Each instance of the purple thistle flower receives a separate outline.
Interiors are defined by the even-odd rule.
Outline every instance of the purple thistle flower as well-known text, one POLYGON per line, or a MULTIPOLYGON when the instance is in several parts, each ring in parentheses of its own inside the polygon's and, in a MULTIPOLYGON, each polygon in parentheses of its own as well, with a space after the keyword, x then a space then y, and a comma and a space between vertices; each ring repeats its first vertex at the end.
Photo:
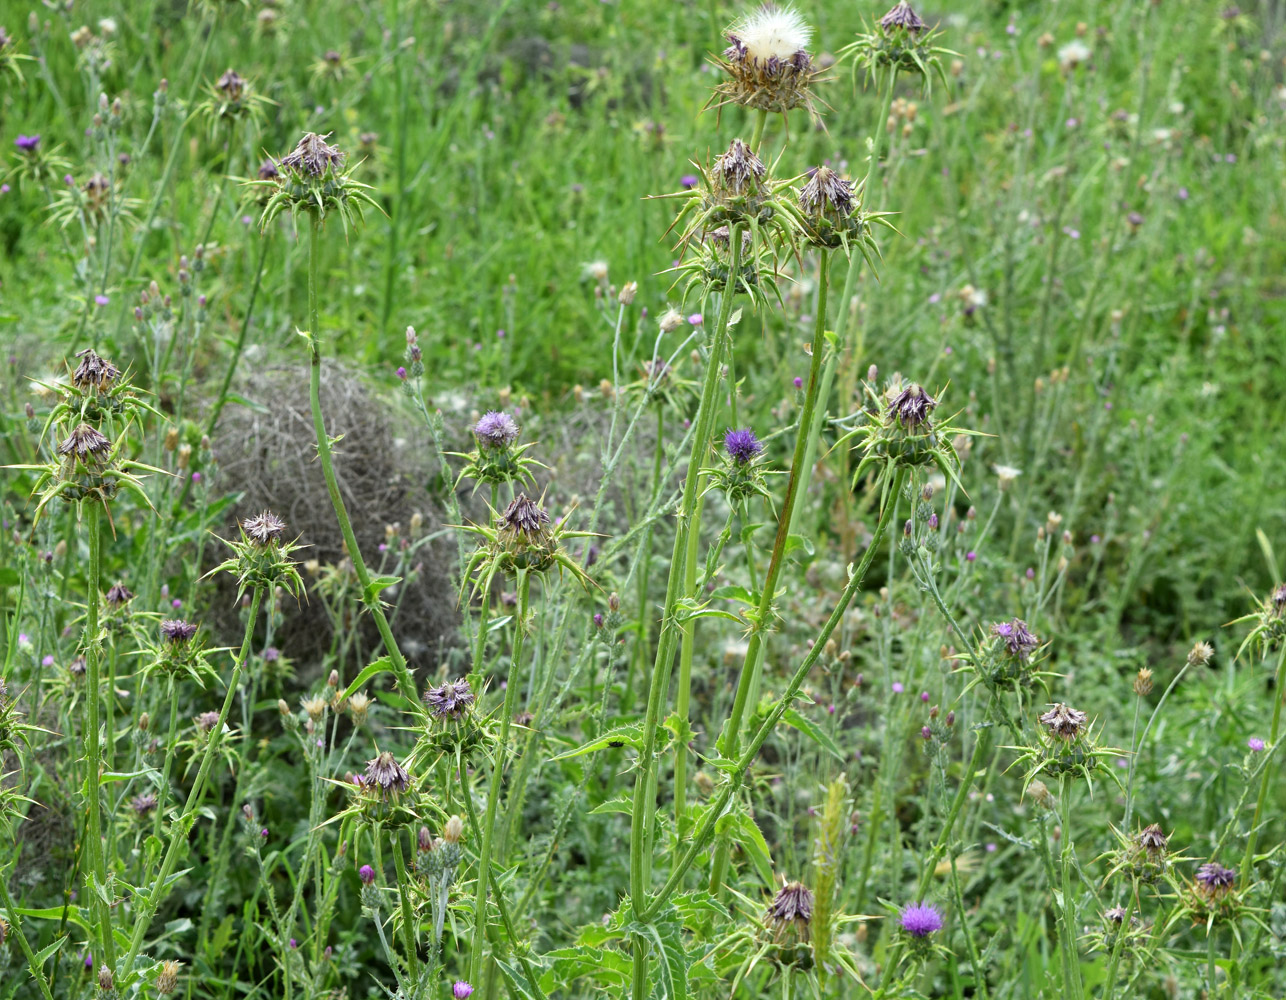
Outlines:
POLYGON ((501 411, 488 411, 478 421, 474 428, 474 433, 481 448, 503 448, 512 445, 519 435, 519 427, 512 417, 501 411))
POLYGON ((888 406, 888 414, 907 430, 914 430, 927 422, 938 402, 918 384, 910 383, 893 397, 888 406))
POLYGON ((893 693, 898 694, 903 693, 905 689, 903 684, 900 682, 894 682, 892 685, 892 689, 893 693))
POLYGON ((1026 623, 1022 619, 1014 618, 1008 621, 994 623, 990 630, 992 635, 1001 639, 1010 655, 1025 661, 1030 655, 1031 651, 1039 646, 1039 640, 1030 630, 1026 623))
POLYGON ((373 868, 369 865, 362 865, 358 872, 359 878, 364 885, 372 885, 375 880, 375 873, 373 868))
POLYGON ((1265 743, 1263 739, 1256 737, 1252 737, 1247 740, 1247 745, 1250 750, 1254 752, 1262 752, 1265 748, 1265 743))
POLYGON ((942 915, 935 905, 930 903, 913 903, 905 906, 900 913, 900 924, 907 933, 916 938, 923 938, 942 929, 944 923, 942 915))
POLYGON ((1227 868, 1216 862, 1211 861, 1201 865, 1195 877, 1197 885, 1197 891, 1209 901, 1214 901, 1222 898, 1231 892, 1236 879, 1236 873, 1232 868, 1227 868))
POLYGON ((681 186, 686 190, 690 190, 696 187, 699 182, 699 178, 695 175, 689 174, 685 174, 680 179, 681 186))
POLYGON ((455 1000, 466 1000, 474 991, 474 987, 466 981, 461 980, 454 983, 452 989, 452 995, 455 1000))
POLYGON ((19 134, 15 140, 15 145, 21 150, 28 153, 34 152, 37 148, 41 140, 39 135, 30 135, 19 134))
POLYGON ((475 696, 466 678, 453 681, 449 681, 439 686, 428 689, 423 696, 423 701, 434 716, 439 718, 457 720, 463 717, 475 702, 475 696))
POLYGON ((166 619, 161 621, 159 628, 162 637, 173 645, 183 645, 194 637, 198 629, 196 624, 176 619, 166 619))
POLYGON ((763 446, 751 428, 743 429, 727 429, 724 443, 727 454, 737 465, 745 465, 749 463, 763 451, 763 446))

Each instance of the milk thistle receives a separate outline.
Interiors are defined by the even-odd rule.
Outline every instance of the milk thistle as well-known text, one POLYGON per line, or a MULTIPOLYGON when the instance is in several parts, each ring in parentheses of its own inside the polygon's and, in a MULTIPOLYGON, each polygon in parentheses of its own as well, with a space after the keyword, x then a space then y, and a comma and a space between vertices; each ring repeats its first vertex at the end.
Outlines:
POLYGON ((448 453, 466 460, 456 480, 456 488, 466 479, 474 479, 476 484, 487 483, 493 488, 493 503, 495 487, 504 484, 534 488, 534 470, 546 468, 542 463, 525 454, 535 446, 535 442, 518 443, 521 431, 513 417, 503 411, 488 411, 474 425, 473 432, 477 447, 471 454, 448 453))
POLYGON ((293 218, 305 211, 313 213, 320 222, 330 213, 337 213, 346 232, 350 224, 361 220, 367 207, 379 207, 369 193, 370 186, 355 180, 350 169, 346 167, 347 154, 316 133, 305 133, 295 148, 276 162, 276 176, 249 182, 250 186, 262 192, 267 198, 260 220, 260 231, 266 231, 269 224, 283 211, 289 211, 293 218))
POLYGON ((796 9, 767 3, 737 21, 724 32, 729 45, 713 62, 729 76, 716 87, 708 105, 721 109, 725 105, 734 104, 761 111, 783 114, 799 107, 806 107, 811 118, 817 115, 811 89, 821 76, 807 50, 813 31, 796 9))
POLYGON ((939 31, 930 29, 906 0, 899 0, 880 19, 859 35, 856 40, 840 50, 840 57, 853 59, 854 72, 861 66, 867 78, 881 79, 891 74, 920 75, 924 92, 929 93, 934 75, 946 87, 947 81, 942 57, 959 55, 938 45, 939 31))

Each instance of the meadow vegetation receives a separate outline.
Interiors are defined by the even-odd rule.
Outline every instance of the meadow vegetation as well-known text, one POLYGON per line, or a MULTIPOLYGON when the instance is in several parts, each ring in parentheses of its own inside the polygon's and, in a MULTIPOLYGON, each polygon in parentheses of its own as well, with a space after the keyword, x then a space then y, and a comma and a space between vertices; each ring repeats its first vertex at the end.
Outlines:
POLYGON ((915 997, 1265 1000, 1286 995, 1286 788, 1281 750, 1286 631, 1282 197, 1286 128, 1282 12, 1270 2, 944 0, 936 9, 837 3, 742 8, 707 0, 314 0, 0 0, 0 998, 204 1000, 915 997))

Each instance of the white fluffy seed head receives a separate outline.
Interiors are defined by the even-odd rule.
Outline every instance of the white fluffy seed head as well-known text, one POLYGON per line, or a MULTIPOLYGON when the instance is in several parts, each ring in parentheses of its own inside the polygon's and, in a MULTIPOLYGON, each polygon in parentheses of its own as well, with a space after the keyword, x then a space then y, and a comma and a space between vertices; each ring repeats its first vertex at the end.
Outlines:
POLYGON ((762 63, 774 58, 783 61, 806 49, 812 34, 812 29, 794 8, 766 4, 736 22, 729 31, 744 45, 748 57, 762 63))

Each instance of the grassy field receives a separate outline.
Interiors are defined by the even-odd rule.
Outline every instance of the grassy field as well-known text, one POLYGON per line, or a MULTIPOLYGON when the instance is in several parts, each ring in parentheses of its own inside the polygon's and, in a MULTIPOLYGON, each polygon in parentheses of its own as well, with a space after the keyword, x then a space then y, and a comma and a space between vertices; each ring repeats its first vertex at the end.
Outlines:
POLYGON ((819 1, 792 13, 682 0, 0 3, 0 598, 0 998, 419 998, 742 997, 1265 998, 1286 996, 1286 798, 1280 749, 1286 642, 1282 179, 1286 123, 1282 12, 1275 3, 957 0, 917 11, 819 1))

